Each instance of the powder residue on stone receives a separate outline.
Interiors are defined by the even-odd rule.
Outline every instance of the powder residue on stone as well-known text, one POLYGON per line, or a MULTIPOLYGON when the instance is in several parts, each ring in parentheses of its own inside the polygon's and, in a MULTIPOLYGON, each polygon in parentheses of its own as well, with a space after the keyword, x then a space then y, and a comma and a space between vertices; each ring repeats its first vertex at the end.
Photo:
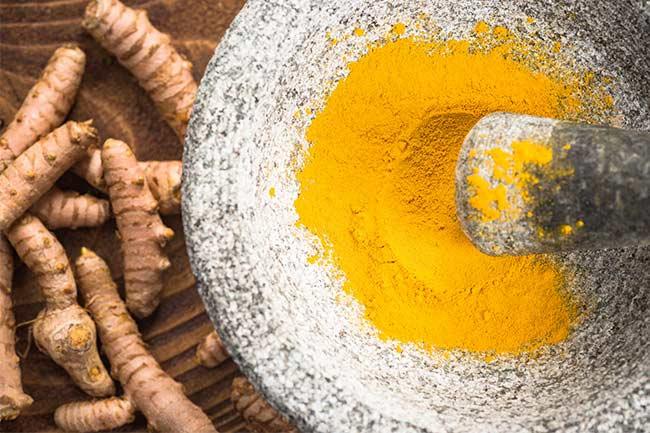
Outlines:
MULTIPOLYGON (((503 222, 529 221, 537 232, 538 237, 545 238, 558 235, 562 237, 567 237, 574 233, 574 226, 567 224, 552 228, 535 226, 536 210, 539 204, 535 198, 535 191, 545 187, 550 182, 556 182, 574 175, 575 169, 565 158, 567 151, 571 148, 569 144, 562 146, 555 156, 550 144, 528 139, 511 142, 507 147, 501 144, 487 150, 479 151, 475 148, 469 156, 469 163, 473 168, 472 173, 466 178, 470 193, 468 203, 475 212, 471 217, 483 223, 489 223, 494 221, 503 222)), ((582 226, 576 222, 575 228, 582 226)))
MULTIPOLYGON (((495 147, 486 152, 489 158, 483 158, 482 163, 490 162, 490 167, 482 167, 491 175, 487 178, 480 173, 479 166, 474 167, 473 173, 467 177, 468 185, 473 189, 473 194, 468 200, 470 205, 480 213, 482 221, 487 222, 499 219, 518 218, 523 210, 522 202, 527 202, 531 199, 529 189, 539 181, 538 175, 528 170, 532 165, 537 169, 545 170, 553 158, 553 152, 551 148, 530 140, 523 140, 511 143, 512 152, 501 147, 495 147), (496 184, 490 183, 492 179, 496 184)), ((556 173, 547 168, 549 178, 553 176, 566 175, 566 173, 556 173)), ((474 154, 471 160, 475 160, 478 155, 474 154)))
MULTIPOLYGON (((371 47, 366 55, 349 64, 349 75, 340 81, 305 132, 310 147, 303 166, 296 175, 301 189, 294 205, 302 225, 321 240, 327 258, 344 276, 344 290, 353 295, 364 308, 366 318, 378 331, 381 338, 420 345, 426 348, 459 349, 483 353, 518 354, 566 339, 577 312, 565 290, 566 274, 547 257, 492 257, 482 254, 464 237, 455 213, 454 186, 455 159, 465 136, 479 118, 491 112, 505 111, 560 118, 578 118, 601 103, 596 93, 584 89, 582 75, 560 67, 526 45, 520 45, 507 30, 478 23, 474 39, 438 41, 409 38, 393 40, 371 47)), ((496 201, 506 207, 505 199, 496 191, 496 201)))
POLYGON ((397 23, 392 27, 391 32, 394 34, 399 36, 403 35, 406 31, 406 25, 403 23, 397 23))

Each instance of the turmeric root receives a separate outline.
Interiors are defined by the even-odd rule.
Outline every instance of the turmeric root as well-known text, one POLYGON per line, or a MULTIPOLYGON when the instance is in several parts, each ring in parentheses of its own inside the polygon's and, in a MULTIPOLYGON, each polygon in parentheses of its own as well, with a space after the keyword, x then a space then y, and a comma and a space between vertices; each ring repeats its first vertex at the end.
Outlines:
POLYGON ((99 199, 89 194, 80 195, 79 193, 72 191, 63 191, 54 187, 31 207, 31 212, 42 221, 47 228, 53 230, 62 228, 97 227, 105 223, 110 218, 110 207, 107 200, 99 199))
POLYGON ((82 158, 72 169, 73 172, 87 181, 90 185, 103 192, 106 192, 106 185, 103 174, 103 167, 101 159, 101 150, 97 147, 93 147, 88 149, 86 157, 82 158))
POLYGON ((85 65, 85 53, 75 45, 67 44, 55 51, 36 84, 32 87, 19 110, 0 138, 0 173, 5 170, 10 163, 35 142, 50 132, 61 124, 74 102, 81 80, 85 65))
POLYGON ((48 192, 58 178, 78 160, 85 154, 85 149, 91 144, 96 142, 97 137, 96 130, 91 125, 91 121, 80 123, 71 121, 66 123, 35 143, 14 160, 0 175, 0 231, 5 231, 19 217, 26 211, 43 195, 48 192))
POLYGON ((134 421, 136 408, 128 398, 121 398, 113 397, 97 401, 88 401, 71 403, 60 406, 54 413, 54 419, 57 426, 61 429, 67 432, 81 432, 79 433, 113 430, 134 421))
POLYGON ((160 32, 150 22, 145 11, 131 9, 118 0, 92 0, 87 7, 82 25, 102 46, 117 57, 118 61, 134 75, 142 88, 148 92, 159 111, 183 142, 192 106, 196 95, 197 87, 191 72, 192 65, 180 55, 172 45, 169 35, 160 32))
MULTIPOLYGON (((79 283, 80 290, 86 306, 97 323, 104 350, 111 364, 113 374, 121 383, 127 397, 146 417, 151 428, 160 433, 216 433, 216 430, 207 416, 183 394, 182 386, 165 373, 147 349, 139 334, 137 326, 119 296, 116 287, 106 263, 92 251, 84 248, 76 262, 76 273, 79 283)), ((67 411, 67 426, 82 425, 73 420, 88 412, 90 406, 105 404, 100 401, 88 403, 75 415, 72 410, 67 411)))
POLYGON ((3 362, 0 362, 0 421, 15 419, 21 411, 30 406, 33 401, 31 397, 23 392, 19 362, 15 352, 15 320, 12 309, 11 292, 11 286, 13 270, 13 262, 12 253, 8 244, 4 237, 0 234, 0 358, 3 362))
POLYGON ((148 161, 140 163, 143 166, 148 185, 154 197, 158 203, 160 213, 164 215, 180 214, 181 196, 182 161, 148 161))
POLYGON ((62 246, 37 218, 26 213, 7 230, 7 236, 21 259, 34 274, 46 304, 45 308, 39 313, 33 325, 33 333, 38 347, 68 372, 74 382, 85 392, 96 397, 113 395, 115 391, 114 385, 99 357, 96 342, 96 330, 95 325, 85 310, 76 303, 77 289, 67 256, 62 246))
POLYGON ((213 331, 205 337, 202 342, 198 345, 196 353, 197 359, 200 364, 208 368, 213 368, 217 366, 227 359, 228 359, 229 355, 216 331, 213 331))
POLYGON ((244 377, 238 377, 233 380, 231 395, 231 400, 235 408, 241 415, 248 424, 248 428, 255 433, 298 433, 298 430, 293 426, 280 414, 267 403, 257 392, 249 381, 244 377))
MULTIPOLYGON (((145 161, 139 162, 140 167, 144 170, 146 179, 150 190, 154 197, 158 202, 159 212, 164 215, 180 214, 181 194, 182 162, 177 160, 170 161, 145 161)), ((73 171, 78 175, 86 180, 92 186, 101 191, 106 191, 106 185, 103 173, 103 166, 101 160, 101 151, 98 149, 91 149, 87 157, 83 159, 73 167, 73 171)))
POLYGON ((159 295, 163 288, 162 273, 171 265, 163 250, 165 243, 175 235, 172 230, 164 226, 157 212, 157 203, 150 191, 143 171, 128 145, 122 141, 110 139, 105 142, 102 152, 102 158, 109 195, 120 235, 124 262, 124 274, 127 308, 138 317, 148 317, 159 305, 159 295))

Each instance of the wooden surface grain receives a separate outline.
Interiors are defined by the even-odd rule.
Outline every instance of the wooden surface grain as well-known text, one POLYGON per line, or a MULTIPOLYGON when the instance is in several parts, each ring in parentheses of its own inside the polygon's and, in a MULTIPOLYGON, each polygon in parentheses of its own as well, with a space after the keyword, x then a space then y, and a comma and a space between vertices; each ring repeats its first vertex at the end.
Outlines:
MULTIPOLYGON (((79 97, 69 118, 78 120, 93 119, 100 132, 101 141, 109 137, 121 139, 132 145, 140 159, 178 159, 181 155, 181 149, 174 133, 163 121, 146 95, 137 85, 133 77, 79 27, 87 0, 0 0, 0 128, 7 125, 52 53, 62 43, 77 41, 89 58, 79 97)), ((163 301, 154 316, 138 323, 144 338, 163 368, 183 384, 189 397, 204 409, 222 433, 244 430, 243 421, 234 413, 229 398, 230 382, 239 373, 236 366, 230 359, 216 369, 206 369, 197 365, 194 355, 195 346, 212 328, 195 288, 195 281, 190 270, 183 240, 180 217, 171 217, 164 220, 178 234, 167 248, 173 265, 167 274, 163 301)), ((52 411, 62 403, 89 398, 73 385, 65 373, 30 343, 28 324, 43 306, 33 277, 22 264, 18 264, 14 281, 14 298, 17 321, 23 324, 18 331, 18 350, 22 352, 21 361, 25 389, 35 400, 33 406, 18 420, 0 424, 1 432, 53 431, 52 411)), ((199 80, 221 36, 241 7, 244 0, 126 0, 130 6, 146 9, 154 26, 172 35, 176 48, 193 63, 195 79, 199 80)), ((114 275, 121 284, 121 260, 113 223, 98 229, 56 231, 73 261, 82 245, 89 247, 107 259, 114 275)), ((84 191, 88 187, 71 175, 67 175, 60 181, 62 185, 84 191)), ((135 422, 119 431, 144 431, 147 423, 140 415, 135 422)))

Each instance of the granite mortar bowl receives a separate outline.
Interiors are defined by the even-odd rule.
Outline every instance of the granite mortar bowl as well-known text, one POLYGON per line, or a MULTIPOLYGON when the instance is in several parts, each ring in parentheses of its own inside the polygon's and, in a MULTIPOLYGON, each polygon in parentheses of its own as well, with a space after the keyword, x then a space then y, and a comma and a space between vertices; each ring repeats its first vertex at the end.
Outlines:
POLYGON ((388 1, 252 0, 244 8, 218 48, 202 82, 188 133, 184 167, 184 222, 191 262, 209 313, 236 361, 271 403, 306 432, 546 432, 559 431, 648 432, 650 427, 650 249, 633 249, 564 254, 557 259, 577 269, 570 289, 590 301, 590 312, 568 340, 544 351, 535 358, 497 359, 490 364, 462 353, 428 353, 407 344, 399 354, 393 342, 378 339, 374 330, 362 320, 360 307, 342 292, 341 284, 326 267, 308 264, 307 258, 317 250, 314 238, 298 225, 293 203, 300 190, 293 173, 308 144, 303 137, 306 120, 294 117, 296 110, 322 98, 345 73, 346 62, 362 54, 367 42, 383 37, 395 22, 409 23, 424 12, 441 33, 454 37, 467 36, 478 20, 506 26, 530 37, 561 41, 577 64, 610 76, 619 124, 630 128, 649 129, 650 22, 639 1, 611 1, 437 0, 388 1), (348 34, 356 26, 367 28, 366 36, 333 46, 325 35, 348 34), (527 15, 536 19, 532 30, 525 24, 527 15), (269 188, 275 188, 277 196, 270 198, 269 188))

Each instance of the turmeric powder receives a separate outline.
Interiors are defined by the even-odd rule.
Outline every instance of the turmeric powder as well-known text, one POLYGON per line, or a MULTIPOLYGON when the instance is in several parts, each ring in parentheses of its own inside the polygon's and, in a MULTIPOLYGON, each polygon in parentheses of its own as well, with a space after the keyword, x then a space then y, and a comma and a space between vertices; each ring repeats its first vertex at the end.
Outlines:
POLYGON ((454 170, 458 152, 465 136, 479 118, 491 112, 505 111, 560 118, 587 118, 604 114, 612 102, 602 89, 586 88, 581 74, 546 56, 502 27, 493 30, 485 23, 478 23, 474 35, 466 40, 435 41, 412 37, 393 39, 369 48, 368 54, 349 64, 349 74, 339 82, 305 132, 310 146, 303 165, 296 175, 301 189, 295 204, 300 224, 319 238, 323 246, 321 261, 331 260, 344 277, 343 288, 363 305, 365 317, 377 330, 380 338, 419 345, 427 349, 460 349, 478 353, 518 355, 566 339, 578 310, 566 290, 567 273, 549 257, 490 257, 477 250, 463 234, 454 211, 454 170))
MULTIPOLYGON (((537 177, 526 169, 530 166, 545 167, 550 163, 553 157, 553 150, 531 140, 512 142, 512 154, 499 147, 495 147, 486 153, 490 157, 486 159, 491 162, 491 167, 486 167, 487 171, 491 168, 492 177, 499 182, 496 186, 492 186, 485 177, 480 174, 477 166, 471 175, 467 177, 468 184, 474 189, 474 194, 469 200, 469 204, 479 212, 483 221, 492 221, 502 218, 518 218, 522 208, 520 200, 530 200, 529 187, 540 181, 537 177), (513 185, 517 197, 508 197, 506 185, 513 185)), ((548 173, 552 175, 559 175, 562 173, 548 173)))

